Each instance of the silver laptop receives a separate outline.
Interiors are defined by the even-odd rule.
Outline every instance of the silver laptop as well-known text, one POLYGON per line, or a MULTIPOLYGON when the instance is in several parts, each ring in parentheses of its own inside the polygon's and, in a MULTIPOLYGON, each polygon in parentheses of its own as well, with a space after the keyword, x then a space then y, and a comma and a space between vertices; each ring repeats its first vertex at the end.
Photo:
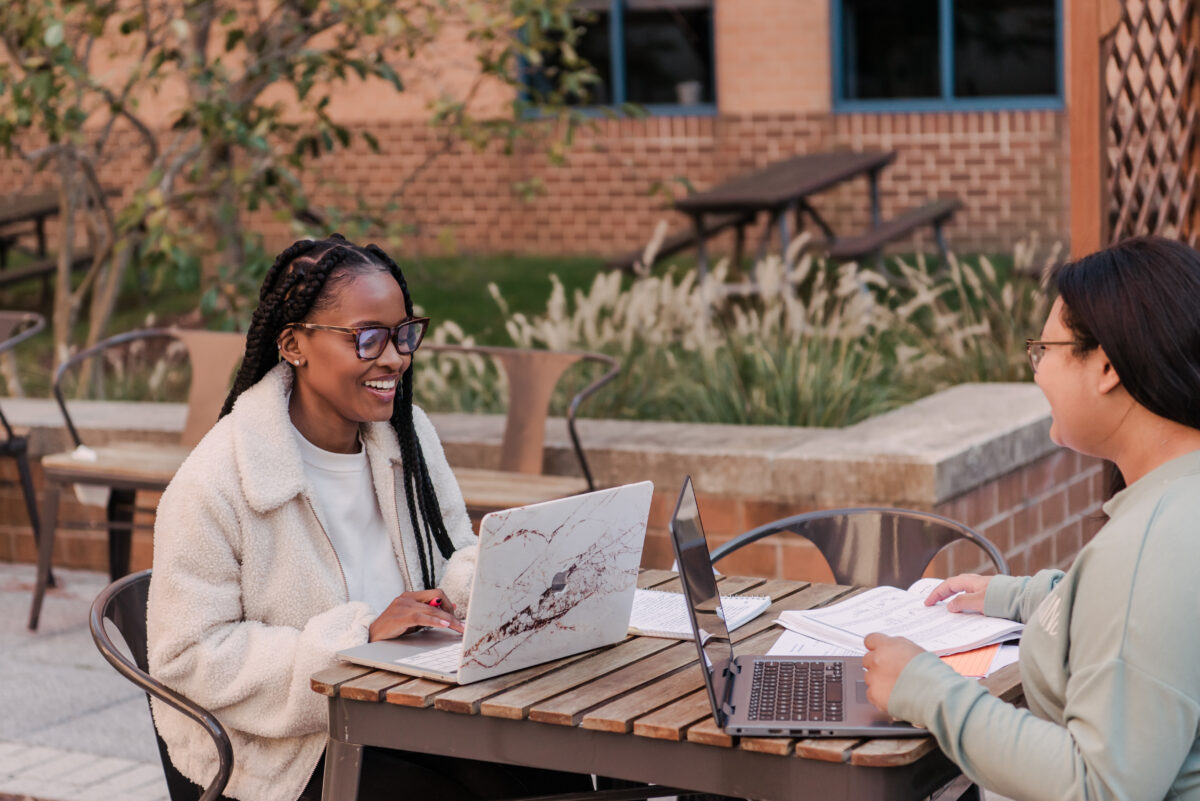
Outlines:
POLYGON ((892 719, 867 702, 861 657, 823 657, 735 655, 725 620, 721 601, 691 479, 686 477, 669 528, 703 674, 715 720, 729 735, 809 737, 908 736, 929 734, 926 730, 892 719))
POLYGON ((459 684, 470 683, 620 641, 627 635, 653 488, 647 481, 488 514, 481 520, 478 561, 463 635, 444 630, 424 630, 395 640, 379 641, 338 652, 341 659, 377 668, 459 684))

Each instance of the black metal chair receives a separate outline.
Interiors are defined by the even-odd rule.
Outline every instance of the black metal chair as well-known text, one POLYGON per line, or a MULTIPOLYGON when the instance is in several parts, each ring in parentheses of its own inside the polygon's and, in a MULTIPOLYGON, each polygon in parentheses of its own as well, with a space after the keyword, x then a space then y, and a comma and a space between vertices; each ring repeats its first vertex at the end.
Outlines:
MULTIPOLYGON (((21 487, 36 546, 40 540, 41 529, 37 508, 37 499, 32 479, 28 456, 28 442, 26 437, 16 435, 4 414, 0 410, 0 425, 4 433, 4 440, 0 442, 0 457, 9 457, 16 460, 21 487)), ((46 325, 42 315, 32 312, 0 311, 0 354, 7 353, 23 342, 38 334, 46 325)), ((54 586, 53 575, 48 575, 48 586, 54 586)))
POLYGON ((884 585, 906 588, 920 578, 940 550, 958 540, 966 540, 981 549, 990 560, 999 574, 1008 574, 1008 566, 1001 553, 991 542, 968 526, 943 516, 921 511, 887 507, 860 507, 816 511, 777 520, 743 533, 713 550, 711 555, 714 563, 747 545, 777 533, 790 532, 803 536, 815 545, 827 562, 838 584, 870 587, 884 585))
POLYGON ((44 481, 37 580, 32 599, 28 627, 36 631, 47 583, 43 579, 51 569, 54 542, 59 525, 58 510, 61 493, 74 484, 109 488, 104 524, 87 522, 63 524, 61 528, 108 529, 110 579, 115 580, 128 573, 133 530, 142 524, 135 522, 136 491, 162 492, 190 452, 216 421, 234 372, 244 353, 244 335, 237 333, 168 328, 135 330, 114 335, 69 357, 56 371, 53 391, 74 449, 84 443, 67 405, 63 382, 83 362, 95 359, 113 348, 143 341, 182 342, 193 378, 188 385, 187 416, 178 443, 115 440, 90 448, 92 459, 79 458, 76 451, 43 454, 41 464, 44 481))
MULTIPOLYGON (((202 726, 213 740, 219 759, 218 773, 203 791, 199 801, 215 801, 220 797, 232 773, 234 758, 230 738, 216 717, 184 696, 170 689, 150 676, 148 670, 148 649, 146 625, 147 601, 152 571, 146 570, 126 576, 111 584, 97 596, 91 607, 89 623, 93 639, 104 658, 123 676, 147 693, 147 699, 153 696, 175 708, 202 726), (120 650, 109 634, 103 622, 107 619, 113 622, 133 657, 133 662, 120 650)), ((196 785, 181 774, 171 762, 164 742, 156 733, 159 751, 172 801, 196 801, 196 785)))

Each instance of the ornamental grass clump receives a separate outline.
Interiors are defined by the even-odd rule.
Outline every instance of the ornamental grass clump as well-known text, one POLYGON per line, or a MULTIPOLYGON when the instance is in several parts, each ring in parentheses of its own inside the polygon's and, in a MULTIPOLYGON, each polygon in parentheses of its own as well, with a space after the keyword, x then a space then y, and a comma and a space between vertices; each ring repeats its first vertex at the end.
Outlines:
MULTIPOLYGON (((755 266, 752 293, 726 283, 727 262, 701 280, 695 271, 640 276, 630 283, 620 272, 599 273, 587 289, 568 294, 554 275, 545 311, 534 316, 511 312, 495 285, 491 294, 507 318, 506 333, 516 347, 598 351, 617 357, 623 366, 619 377, 584 405, 586 416, 696 422, 829 427, 846 426, 961 381, 1028 380, 1022 340, 1039 329, 1048 306, 1043 288, 1036 281, 1003 276, 985 256, 973 266, 953 258, 945 270, 934 270, 920 257, 913 264, 894 259, 895 275, 885 276, 854 264, 833 265, 804 251, 808 240, 798 237, 784 257, 770 256, 755 266)), ((417 400, 430 409, 498 412, 504 408, 504 378, 488 360, 454 354, 421 355, 417 400)), ((558 386, 552 412, 562 414, 571 397, 599 373, 585 365, 571 369, 558 386)), ((456 325, 443 324, 433 333, 433 341, 470 344, 456 325)), ((1014 275, 1031 271, 1033 246, 1016 252, 1014 275)))

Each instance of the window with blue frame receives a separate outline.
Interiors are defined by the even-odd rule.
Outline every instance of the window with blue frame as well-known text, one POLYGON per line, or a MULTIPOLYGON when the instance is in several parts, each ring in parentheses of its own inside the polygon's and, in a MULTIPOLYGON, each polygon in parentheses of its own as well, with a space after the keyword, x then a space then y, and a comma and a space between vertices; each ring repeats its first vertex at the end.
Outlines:
POLYGON ((840 108, 1049 106, 1058 104, 1061 96, 1061 0, 834 0, 835 97, 840 108))
MULTIPOLYGON (((575 46, 576 52, 594 67, 600 80, 591 86, 587 96, 572 98, 577 105, 617 105, 634 102, 656 112, 703 108, 715 104, 713 29, 713 0, 580 0, 577 4, 581 35, 575 46)), ((546 64, 553 67, 553 55, 546 64)))

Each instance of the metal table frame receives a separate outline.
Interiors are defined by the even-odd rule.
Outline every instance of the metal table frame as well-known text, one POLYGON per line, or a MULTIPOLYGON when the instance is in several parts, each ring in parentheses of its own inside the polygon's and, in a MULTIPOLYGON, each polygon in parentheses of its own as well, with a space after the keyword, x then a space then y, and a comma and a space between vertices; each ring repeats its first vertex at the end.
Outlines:
POLYGON ((363 746, 374 746, 612 777, 769 801, 797 801, 801 799, 826 799, 904 801, 925 798, 958 775, 959 770, 937 748, 911 765, 895 767, 867 767, 788 756, 767 755, 746 750, 609 733, 523 720, 515 720, 348 699, 339 695, 329 698, 329 736, 323 791, 324 801, 351 801, 357 797, 363 746))

